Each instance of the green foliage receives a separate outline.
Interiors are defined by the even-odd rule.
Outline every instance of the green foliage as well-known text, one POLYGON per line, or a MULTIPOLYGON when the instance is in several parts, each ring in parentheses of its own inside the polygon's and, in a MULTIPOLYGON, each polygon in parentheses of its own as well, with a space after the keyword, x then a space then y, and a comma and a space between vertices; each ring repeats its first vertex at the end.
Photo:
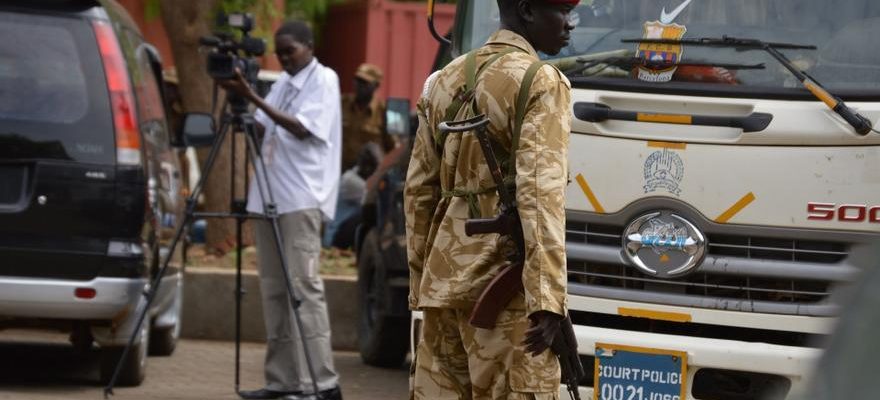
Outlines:
POLYGON ((285 0, 285 7, 286 15, 298 17, 308 21, 314 26, 320 25, 323 21, 331 5, 345 2, 345 0, 285 0))
POLYGON ((160 16, 161 9, 159 0, 147 0, 145 3, 145 19, 148 21, 154 20, 159 18, 160 16))
MULTIPOLYGON (((309 22, 317 34, 321 33, 319 27, 323 22, 330 7, 335 4, 343 3, 349 0, 284 0, 284 10, 278 10, 275 6, 275 1, 271 0, 220 0, 219 9, 225 12, 248 12, 254 14, 257 25, 253 32, 253 36, 272 39, 271 22, 281 18, 298 18, 309 22)), ((145 0, 145 14, 147 21, 160 17, 160 0, 145 0)))
MULTIPOLYGON (((251 35, 269 40, 272 36, 272 30, 271 23, 280 16, 279 10, 276 9, 272 0, 221 0, 219 6, 221 10, 227 13, 246 12, 254 15, 256 25, 251 35)), ((230 30, 234 33, 240 33, 236 30, 230 30)))

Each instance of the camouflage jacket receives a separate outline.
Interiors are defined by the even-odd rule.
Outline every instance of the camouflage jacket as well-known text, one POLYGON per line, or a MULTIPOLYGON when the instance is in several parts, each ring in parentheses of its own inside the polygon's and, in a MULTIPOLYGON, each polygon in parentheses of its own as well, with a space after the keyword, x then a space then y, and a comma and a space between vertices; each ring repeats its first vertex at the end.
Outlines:
POLYGON ((357 107, 354 94, 344 94, 341 99, 343 141, 342 146, 342 167, 344 171, 354 166, 362 146, 372 141, 382 146, 385 151, 393 147, 394 143, 392 138, 384 132, 384 117, 386 106, 384 101, 375 96, 366 109, 361 109, 357 107))
MULTIPOLYGON (((462 55, 430 78, 418 106, 419 126, 409 167, 404 194, 410 276, 409 306, 414 309, 426 307, 471 308, 483 290, 506 262, 504 252, 513 244, 496 234, 465 236, 464 222, 470 217, 492 217, 498 214, 498 194, 492 189, 494 185, 479 144, 473 133, 449 134, 442 143, 435 143, 436 131, 457 91, 465 82, 464 59, 462 55), (476 193, 477 216, 463 192, 476 193)), ((524 295, 514 299, 509 307, 524 309, 529 314, 542 309, 564 315, 566 307, 566 276, 564 192, 568 181, 567 149, 570 126, 570 83, 555 67, 546 65, 539 69, 531 86, 519 143, 515 157, 516 173, 515 182, 517 203, 525 240, 524 295)), ((536 51, 524 38, 511 31, 498 30, 476 54, 477 71, 481 69, 491 57, 512 47, 516 50, 497 58, 478 78, 475 90, 476 109, 490 117, 489 136, 501 149, 497 157, 505 159, 511 148, 511 130, 516 100, 525 71, 538 59, 536 51)), ((461 111, 456 119, 466 116, 461 111)))

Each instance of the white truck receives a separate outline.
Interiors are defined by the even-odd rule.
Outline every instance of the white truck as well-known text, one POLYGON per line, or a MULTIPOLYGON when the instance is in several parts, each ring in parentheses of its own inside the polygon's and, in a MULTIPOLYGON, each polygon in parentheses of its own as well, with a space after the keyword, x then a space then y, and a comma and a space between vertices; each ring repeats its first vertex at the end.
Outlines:
MULTIPOLYGON (((880 133, 857 130, 832 109, 841 98, 871 124, 880 117, 880 2, 865 0, 834 2, 819 0, 583 0, 577 8, 571 43, 559 56, 547 57, 571 79, 574 117, 569 148, 571 183, 567 191, 567 237, 569 309, 587 376, 580 384, 581 397, 608 400, 793 398, 805 390, 824 341, 841 309, 838 288, 856 280, 861 269, 874 267, 880 221, 880 133), (796 72, 806 72, 806 85, 819 81, 834 97, 809 89, 764 46, 765 42, 789 59, 796 72)), ((452 38, 453 54, 462 54, 481 45, 498 26, 497 2, 459 0, 452 38)), ((413 343, 418 342, 418 313, 412 326, 413 343)))

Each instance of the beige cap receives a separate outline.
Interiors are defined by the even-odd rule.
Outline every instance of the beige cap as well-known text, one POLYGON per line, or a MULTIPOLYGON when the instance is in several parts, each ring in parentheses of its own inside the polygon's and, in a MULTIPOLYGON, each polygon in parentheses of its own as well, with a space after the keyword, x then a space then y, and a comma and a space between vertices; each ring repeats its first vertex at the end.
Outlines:
POLYGON ((162 71, 163 79, 165 82, 173 84, 178 84, 179 82, 176 68, 174 66, 166 68, 162 71))
POLYGON ((366 63, 362 63, 358 68, 355 74, 355 76, 364 80, 371 83, 381 83, 383 76, 383 74, 380 68, 372 64, 366 63))

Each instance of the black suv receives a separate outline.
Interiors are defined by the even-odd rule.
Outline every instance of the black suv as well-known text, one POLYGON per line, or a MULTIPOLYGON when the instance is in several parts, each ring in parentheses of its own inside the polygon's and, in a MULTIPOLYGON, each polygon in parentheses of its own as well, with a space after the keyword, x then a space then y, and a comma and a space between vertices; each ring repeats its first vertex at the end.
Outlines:
MULTIPOLYGON (((0 2, 0 216, 0 329, 14 327, 61 329, 71 332, 71 343, 83 349, 101 348, 101 379, 108 380, 146 302, 143 293, 168 248, 162 247, 183 217, 179 160, 170 145, 161 86, 161 64, 157 51, 145 41, 127 13, 114 1, 65 1, 33 0, 0 2)), ((143 380, 147 353, 170 355, 179 336, 183 278, 180 268, 168 268, 161 288, 118 380, 120 385, 138 385, 143 380)))

